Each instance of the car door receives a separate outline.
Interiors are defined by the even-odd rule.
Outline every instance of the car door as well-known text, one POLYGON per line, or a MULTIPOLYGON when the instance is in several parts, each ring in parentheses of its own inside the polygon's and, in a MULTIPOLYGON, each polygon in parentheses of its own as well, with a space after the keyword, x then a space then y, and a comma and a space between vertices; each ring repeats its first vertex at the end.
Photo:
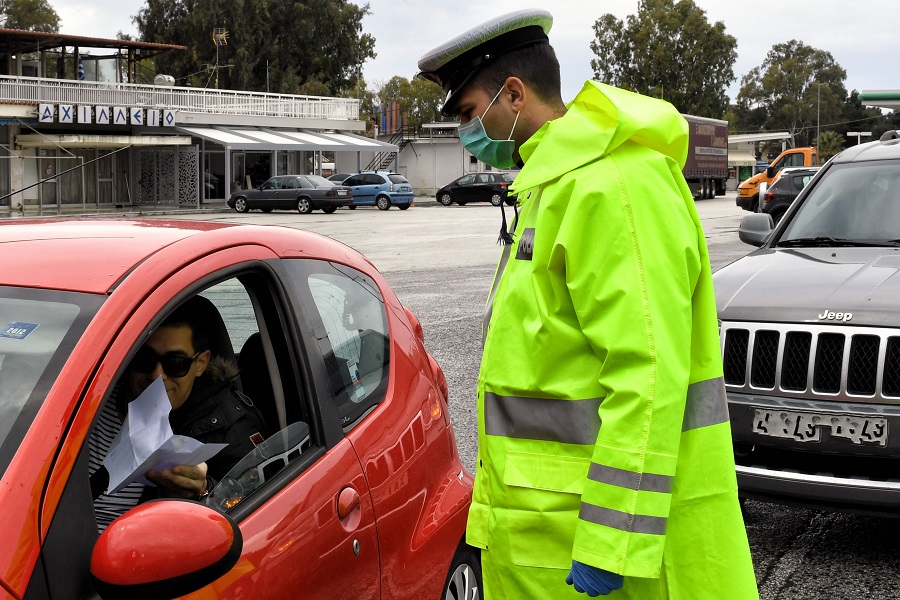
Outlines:
POLYGON ((278 208, 285 209, 296 209, 298 197, 302 179, 294 176, 286 176, 282 178, 282 185, 278 197, 278 208))
POLYGON ((464 202, 474 201, 474 196, 473 192, 475 181, 475 174, 471 174, 465 176, 458 180, 458 186, 453 195, 456 196, 457 201, 464 202))
POLYGON ((342 184, 349 187, 353 190, 353 205, 360 205, 365 204, 364 195, 364 174, 359 174, 347 178, 342 184))
MULTIPOLYGON (((259 391, 256 401, 262 412, 277 415, 268 422, 273 432, 213 489, 207 502, 237 522, 244 542, 236 566, 197 593, 195 597, 270 599, 296 597, 300 590, 305 598, 379 598, 380 588, 378 545, 371 494, 355 451, 341 430, 318 345, 308 320, 277 275, 279 262, 266 249, 238 247, 204 257, 169 275, 138 307, 115 338, 84 394, 104 401, 83 403, 69 431, 82 433, 66 440, 61 456, 79 458, 58 461, 53 477, 68 483, 54 511, 44 516, 50 525, 34 581, 34 597, 94 598, 88 568, 90 553, 97 536, 89 485, 87 431, 104 403, 113 402, 112 391, 134 353, 165 314, 190 295, 204 295, 217 307, 239 360, 251 339, 259 340, 265 364, 256 373, 268 381, 271 398, 259 391), (260 474, 236 495, 234 470, 260 474)), ((172 560, 177 562, 191 542, 189 538, 172 550, 172 560)))
POLYGON ((262 184, 259 191, 255 194, 255 201, 251 208, 269 209, 278 208, 279 191, 281 187, 281 177, 273 177, 262 184))

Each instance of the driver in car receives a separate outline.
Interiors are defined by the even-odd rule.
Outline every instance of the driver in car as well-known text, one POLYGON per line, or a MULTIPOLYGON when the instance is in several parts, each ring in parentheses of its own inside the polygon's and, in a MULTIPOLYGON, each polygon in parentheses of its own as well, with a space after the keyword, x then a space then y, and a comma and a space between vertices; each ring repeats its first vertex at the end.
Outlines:
POLYGON ((155 331, 135 355, 113 393, 115 401, 106 404, 90 437, 90 462, 91 484, 98 526, 101 532, 116 518, 141 502, 160 497, 203 499, 229 469, 264 439, 267 432, 262 416, 249 398, 240 391, 237 366, 233 357, 213 356, 209 344, 210 320, 204 316, 208 313, 207 300, 195 296, 177 308, 155 331), (128 405, 158 377, 162 377, 171 406, 169 421, 174 434, 192 437, 204 443, 228 443, 227 447, 206 463, 195 465, 180 465, 161 472, 149 471, 146 476, 156 487, 133 482, 115 494, 105 494, 110 477, 102 463, 127 414, 128 405))

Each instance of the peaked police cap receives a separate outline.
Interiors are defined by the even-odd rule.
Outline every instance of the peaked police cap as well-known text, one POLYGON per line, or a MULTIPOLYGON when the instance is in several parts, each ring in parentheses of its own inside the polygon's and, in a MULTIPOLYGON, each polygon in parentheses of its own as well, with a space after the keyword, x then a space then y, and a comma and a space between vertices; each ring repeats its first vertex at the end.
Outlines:
POLYGON ((440 112, 446 114, 451 107, 451 100, 457 92, 463 88, 477 71, 497 57, 532 45, 549 42, 548 34, 552 24, 552 16, 549 12, 538 9, 516 11, 499 16, 469 30, 429 51, 419 59, 417 77, 432 81, 441 86, 447 97, 440 112))

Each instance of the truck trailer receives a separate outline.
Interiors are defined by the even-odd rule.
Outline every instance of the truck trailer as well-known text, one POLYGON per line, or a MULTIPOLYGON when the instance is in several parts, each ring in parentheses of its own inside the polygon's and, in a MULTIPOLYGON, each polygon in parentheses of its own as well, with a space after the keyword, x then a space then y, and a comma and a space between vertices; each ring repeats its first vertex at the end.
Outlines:
POLYGON ((725 194, 728 175, 728 121, 683 114, 689 126, 689 149, 683 175, 695 199, 708 199, 725 194))

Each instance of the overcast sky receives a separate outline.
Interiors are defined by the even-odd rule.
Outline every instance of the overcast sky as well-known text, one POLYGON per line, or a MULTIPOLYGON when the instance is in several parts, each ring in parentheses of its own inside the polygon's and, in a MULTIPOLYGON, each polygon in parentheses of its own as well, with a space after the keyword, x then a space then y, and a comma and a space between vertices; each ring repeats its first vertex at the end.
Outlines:
MULTIPOLYGON (((737 78, 729 90, 732 100, 737 93, 741 77, 764 60, 767 52, 775 44, 797 39, 813 47, 831 52, 834 58, 847 72, 846 86, 848 90, 900 89, 900 72, 896 65, 900 50, 900 36, 895 32, 900 16, 900 0, 871 0, 855 3, 842 0, 752 0, 745 2, 731 0, 694 0, 706 12, 709 22, 724 21, 727 32, 738 40, 738 58, 733 70, 737 78)), ((561 61, 564 99, 569 100, 579 91, 584 81, 592 77, 590 43, 594 37, 592 25, 602 14, 611 13, 621 20, 636 12, 638 0, 565 0, 522 2, 518 0, 458 0, 446 2, 431 0, 369 0, 371 14, 364 19, 364 30, 375 37, 377 57, 364 65, 364 76, 370 84, 386 81, 395 74, 410 78, 415 74, 418 57, 436 45, 485 20, 504 13, 525 8, 545 8, 555 15, 550 37, 561 61)), ((137 34, 131 20, 145 0, 48 0, 61 16, 63 33, 96 37, 114 37, 118 31, 137 34)))

